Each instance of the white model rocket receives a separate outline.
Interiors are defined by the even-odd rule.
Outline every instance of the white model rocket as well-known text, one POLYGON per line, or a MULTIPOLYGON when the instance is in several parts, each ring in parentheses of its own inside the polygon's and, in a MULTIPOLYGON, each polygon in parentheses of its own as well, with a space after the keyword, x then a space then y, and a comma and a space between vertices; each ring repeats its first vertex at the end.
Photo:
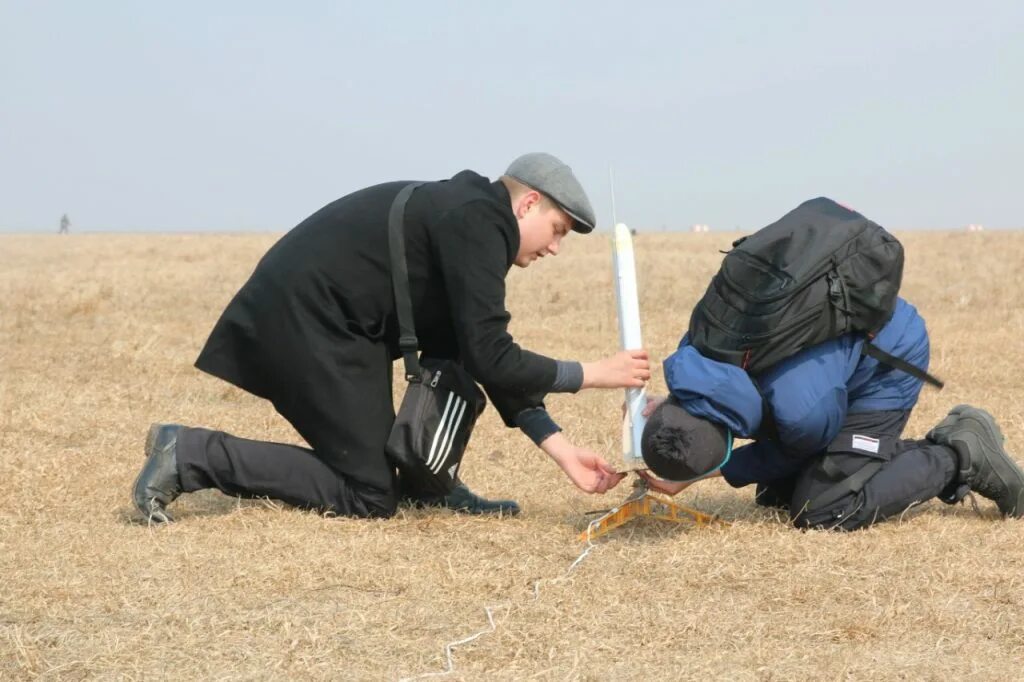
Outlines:
MULTIPOLYGON (((636 271, 631 230, 624 224, 619 223, 614 226, 613 255, 621 346, 623 350, 641 349, 642 345, 636 271)), ((626 409, 623 426, 623 471, 646 468, 642 458, 640 442, 646 419, 641 415, 646 403, 645 393, 642 388, 628 388, 625 392, 626 409)))

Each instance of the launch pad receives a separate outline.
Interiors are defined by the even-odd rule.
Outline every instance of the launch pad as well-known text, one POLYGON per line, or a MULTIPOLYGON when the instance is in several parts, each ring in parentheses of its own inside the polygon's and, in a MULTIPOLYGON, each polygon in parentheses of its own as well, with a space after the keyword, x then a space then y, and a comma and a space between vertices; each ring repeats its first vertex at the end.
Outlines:
POLYGON ((664 496, 653 493, 642 478, 636 477, 633 491, 622 504, 611 509, 592 512, 604 515, 588 523, 586 529, 580 533, 579 539, 585 542, 602 536, 636 518, 646 517, 676 523, 692 523, 699 527, 714 524, 729 524, 714 515, 705 513, 677 503, 664 496))

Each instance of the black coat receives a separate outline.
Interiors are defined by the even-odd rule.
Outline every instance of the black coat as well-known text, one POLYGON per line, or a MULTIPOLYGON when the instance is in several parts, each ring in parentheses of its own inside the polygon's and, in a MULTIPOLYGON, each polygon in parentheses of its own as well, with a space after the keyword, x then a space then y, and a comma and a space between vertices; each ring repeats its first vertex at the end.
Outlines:
MULTIPOLYGON (((346 383, 344 375, 300 376, 289 370, 294 354, 336 345, 354 337, 385 345, 392 360, 399 357, 398 327, 390 277, 387 222, 388 208, 404 182, 394 182, 363 189, 328 204, 287 233, 264 256, 249 279, 226 308, 196 362, 196 367, 276 403, 307 389, 310 382, 346 383)), ((520 348, 506 330, 510 317, 505 308, 505 278, 519 248, 519 231, 506 188, 471 171, 463 171, 449 180, 425 184, 414 192, 407 206, 405 227, 406 251, 416 330, 424 355, 460 358, 477 381, 483 385, 508 426, 523 409, 540 406, 556 377, 556 361, 520 348)))

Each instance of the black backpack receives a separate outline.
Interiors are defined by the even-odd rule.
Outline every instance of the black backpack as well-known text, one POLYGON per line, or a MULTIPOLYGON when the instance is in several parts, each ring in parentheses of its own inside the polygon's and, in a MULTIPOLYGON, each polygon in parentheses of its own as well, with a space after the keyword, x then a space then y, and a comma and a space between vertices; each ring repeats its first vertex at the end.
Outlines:
POLYGON ((825 197, 808 200, 774 223, 734 242, 704 295, 694 309, 689 324, 689 341, 705 356, 742 367, 754 376, 801 350, 849 332, 862 332, 868 337, 862 352, 940 388, 943 382, 916 367, 877 348, 869 341, 892 317, 901 283, 904 258, 901 243, 881 226, 825 197))

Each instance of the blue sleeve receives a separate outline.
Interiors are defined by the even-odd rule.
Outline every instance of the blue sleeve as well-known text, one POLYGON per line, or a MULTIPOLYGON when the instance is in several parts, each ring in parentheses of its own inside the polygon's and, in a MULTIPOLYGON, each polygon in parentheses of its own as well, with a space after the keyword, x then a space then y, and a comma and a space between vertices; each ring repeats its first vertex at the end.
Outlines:
POLYGON ((761 398, 746 372, 738 367, 706 358, 691 345, 685 335, 676 352, 667 358, 663 364, 666 382, 671 393, 691 415, 724 424, 738 437, 750 437, 760 426, 762 411, 761 398))
POLYGON ((755 483, 772 481, 795 476, 801 471, 805 464, 806 457, 795 457, 783 452, 775 442, 768 440, 759 440, 734 449, 728 461, 721 468, 722 475, 730 486, 738 488, 755 483))

